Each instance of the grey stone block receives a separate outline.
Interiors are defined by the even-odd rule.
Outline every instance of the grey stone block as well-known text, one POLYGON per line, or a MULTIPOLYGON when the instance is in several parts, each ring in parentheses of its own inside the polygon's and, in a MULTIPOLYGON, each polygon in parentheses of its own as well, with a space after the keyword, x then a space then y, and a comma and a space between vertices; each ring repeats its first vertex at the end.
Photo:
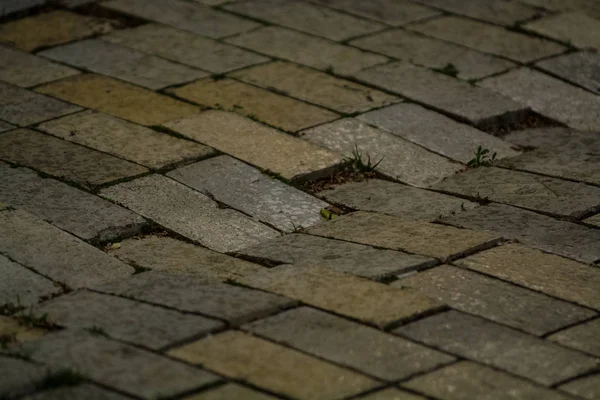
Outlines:
POLYGON ((80 385, 59 388, 48 390, 24 397, 23 400, 93 400, 126 400, 130 398, 114 392, 88 383, 78 384, 80 385))
POLYGON ((579 131, 567 128, 556 127, 554 128, 536 128, 510 132, 504 137, 504 139, 520 146, 541 148, 547 150, 553 150, 557 153, 561 153, 600 154, 600 141, 597 140, 598 136, 598 132, 579 131))
POLYGON ((560 386, 560 389, 572 394, 583 398, 589 400, 597 400, 600 396, 600 374, 596 374, 584 377, 583 377, 560 386))
POLYGON ((600 49, 600 22, 597 15, 595 16, 590 15, 584 10, 578 11, 575 10, 570 12, 563 12, 527 23, 522 28, 532 31, 540 35, 546 36, 565 43, 581 48, 589 48, 600 49))
POLYGON ((23 394, 29 391, 42 381, 46 377, 47 373, 46 368, 38 364, 32 363, 19 358, 15 358, 8 356, 4 356, 0 355, 0 370, 3 372, 0 375, 0 396, 11 398, 20 394, 23 394))
POLYGON ((598 72, 600 69, 600 55, 593 52, 579 52, 560 56, 550 59, 538 62, 536 66, 550 73, 558 76, 563 79, 573 83, 600 95, 600 79, 598 72))
POLYGON ((527 5, 512 1, 496 0, 417 0, 417 2, 433 7, 438 8, 450 13, 462 15, 500 25, 512 26, 518 22, 531 19, 540 15, 542 13, 537 9, 527 5))
POLYGON ((549 339, 557 342, 569 347, 583 351, 598 357, 600 357, 600 319, 594 319, 594 320, 561 331, 550 336, 549 339))
POLYGON ((41 297, 55 294, 60 292, 60 287, 48 279, 35 273, 21 265, 14 262, 0 254, 0 305, 11 304, 17 306, 21 305, 26 307, 37 303, 41 297))

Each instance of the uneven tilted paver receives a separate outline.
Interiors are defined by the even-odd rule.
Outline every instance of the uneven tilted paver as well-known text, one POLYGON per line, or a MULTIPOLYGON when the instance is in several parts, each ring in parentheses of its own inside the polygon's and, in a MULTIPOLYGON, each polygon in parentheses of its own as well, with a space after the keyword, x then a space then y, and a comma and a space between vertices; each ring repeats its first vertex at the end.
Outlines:
POLYGON ((581 48, 591 48, 600 49, 600 21, 582 12, 571 12, 569 13, 562 13, 525 24, 523 28, 534 32, 569 44, 581 48))
POLYGON ((417 2, 449 12, 497 24, 509 26, 521 21, 527 20, 539 16, 541 13, 533 7, 514 1, 494 0, 416 0, 417 2))
POLYGON ((589 51, 582 51, 584 52, 572 53, 541 61, 535 64, 536 66, 548 72, 574 84, 582 87, 597 94, 600 94, 600 79, 596 73, 600 67, 600 54, 589 51))
POLYGON ((549 336, 550 339, 569 347, 583 351, 596 356, 600 358, 600 319, 597 318, 587 323, 569 328, 549 336))

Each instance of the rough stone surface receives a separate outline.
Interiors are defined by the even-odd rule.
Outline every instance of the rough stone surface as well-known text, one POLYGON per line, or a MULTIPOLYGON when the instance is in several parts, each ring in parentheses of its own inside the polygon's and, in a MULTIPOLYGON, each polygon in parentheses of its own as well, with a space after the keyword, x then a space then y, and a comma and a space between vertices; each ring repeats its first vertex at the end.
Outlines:
POLYGON ((70 386, 48 390, 28 396, 24 397, 23 400, 79 400, 83 399, 90 400, 127 400, 129 398, 108 390, 86 383, 74 386, 70 386))
POLYGON ((584 130, 600 130, 600 98, 591 93, 539 72, 526 68, 521 68, 502 75, 484 80, 480 84, 485 87, 493 90, 529 106, 535 111, 545 116, 564 123, 573 128, 584 130))
POLYGON ((234 383, 229 383, 213 389, 208 390, 198 394, 186 397, 182 400, 229 400, 234 399, 257 400, 274 400, 277 398, 239 385, 234 383))
POLYGON ((495 0, 417 0, 418 2, 428 6, 435 7, 450 13, 458 14, 500 25, 512 26, 518 22, 530 19, 541 15, 541 12, 530 6, 513 1, 495 0))
POLYGON ((200 108, 176 100, 112 78, 93 74, 86 74, 64 79, 35 89, 39 92, 44 93, 90 108, 100 111, 143 125, 158 125, 167 121, 185 117, 199 112, 200 108))
POLYGON ((525 24, 523 28, 534 32, 572 45, 581 48, 589 48, 600 49, 600 21, 582 12, 569 12, 551 16, 525 24))
POLYGON ((523 63, 529 62, 564 52, 566 48, 561 45, 542 39, 507 30, 493 25, 453 16, 446 16, 415 25, 410 26, 410 29, 444 40, 468 47, 487 53, 493 54, 523 63))
POLYGON ((46 60, 40 57, 2 46, 0 49, 0 80, 22 87, 30 87, 56 80, 79 74, 77 70, 58 64, 46 60))
POLYGON ((525 377, 544 385, 551 385, 594 369, 600 365, 600 360, 575 351, 566 349, 553 343, 483 319, 454 311, 449 311, 419 321, 397 329, 396 332, 424 343, 460 356, 502 369, 510 371, 514 374, 525 377))
POLYGON ((598 318, 589 322, 572 327, 549 336, 550 339, 569 347, 574 348, 586 352, 595 356, 600 357, 600 320, 598 318))
POLYGON ((119 184, 103 190, 100 195, 122 204, 133 211, 146 217, 188 238, 198 242, 212 249, 222 252, 233 251, 256 244, 262 241, 275 237, 279 234, 274 230, 249 218, 241 213, 231 209, 220 209, 218 204, 205 195, 195 191, 173 180, 160 175, 152 175, 132 181, 119 184))
POLYGON ((378 127, 433 151, 437 153, 466 164, 473 158, 474 151, 480 146, 487 149, 492 153, 497 153, 496 159, 515 156, 519 154, 514 148, 515 146, 505 141, 467 125, 458 123, 440 114, 433 112, 415 104, 402 103, 366 113, 356 117, 360 120, 378 127))
POLYGON ((324 71, 330 69, 337 74, 346 75, 351 75, 371 66, 387 62, 387 57, 360 50, 323 39, 284 28, 270 26, 228 39, 228 42, 264 54, 319 69, 324 71))
POLYGON ((299 234, 293 234, 280 237, 253 247, 242 250, 240 254, 260 260, 267 260, 273 264, 316 265, 338 271, 374 279, 424 268, 432 265, 437 261, 433 259, 421 256, 394 251, 377 249, 367 246, 309 235, 299 234))
POLYGON ((260 171, 229 156, 219 156, 174 170, 166 175, 202 193, 209 193, 218 200, 255 218, 286 232, 291 232, 300 227, 308 227, 323 221, 319 210, 328 206, 328 204, 299 190, 289 186, 280 181, 264 175, 260 171))
POLYGON ((2 370, 0 377, 0 395, 10 397, 25 393, 30 390, 32 386, 40 383, 46 376, 47 372, 45 367, 17 358, 7 357, 0 355, 0 370, 2 370))
POLYGON ((6 304, 21 305, 26 307, 37 303, 40 297, 56 294, 60 292, 60 287, 56 285, 48 279, 35 273, 21 265, 14 262, 0 254, 0 305, 6 304))
POLYGON ((374 0, 367 2, 359 0, 317 0, 314 2, 345 12, 393 26, 398 26, 439 15, 441 13, 431 8, 421 6, 405 0, 374 0))
POLYGON ((397 93, 446 113, 450 114, 457 118, 479 126, 490 125, 499 122, 511 122, 518 121, 527 110, 527 107, 503 96, 486 89, 471 85, 440 73, 435 72, 404 62, 396 62, 364 70, 355 76, 360 80, 397 93))
POLYGON ((540 336, 547 333, 578 322, 594 316, 595 312, 493 278, 463 269, 451 266, 440 266, 432 269, 414 274, 393 283, 392 286, 413 288, 432 298, 437 299, 455 309, 477 315, 540 336))
POLYGON ((563 79, 580 86, 590 91, 600 94, 600 78, 597 73, 600 69, 600 55, 593 52, 577 52, 538 62, 536 66, 563 79))
POLYGON ((569 222, 558 220, 532 212, 508 206, 496 204, 492 204, 484 207, 480 207, 452 216, 445 217, 443 221, 452 225, 471 229, 492 231, 509 239, 516 239, 525 244, 542 250, 586 263, 592 263, 600 259, 600 231, 569 222))
POLYGON ((123 296, 161 305, 187 312, 198 313, 223 320, 231 324, 239 324, 271 314, 285 308, 295 305, 295 301, 284 297, 251 289, 189 276, 173 275, 156 272, 148 272, 135 275, 126 280, 111 283, 95 288, 99 291, 123 296))
POLYGON ((420 294, 414 290, 393 288, 383 284, 328 269, 323 267, 309 266, 279 266, 252 276, 239 279, 242 284, 287 296, 313 306, 363 321, 381 327, 397 321, 416 316, 440 308, 441 304, 420 294))
POLYGON ((598 214, 585 220, 583 221, 589 224, 595 225, 599 227, 600 227, 600 214, 598 214))
POLYGON ((300 132, 300 137, 320 146, 327 148, 344 156, 350 157, 356 149, 363 152, 363 157, 370 156, 373 163, 381 161, 378 167, 379 171, 384 174, 408 184, 421 187, 426 187, 454 174, 462 169, 461 165, 452 162, 436 154, 430 152, 404 139, 372 127, 356 119, 347 118, 300 132))
POLYGON ((213 155, 215 150, 197 143, 170 136, 109 115, 88 110, 42 124, 37 128, 58 137, 73 142, 138 163, 149 168, 158 169, 175 165, 187 161, 213 155))
POLYGON ((165 126, 185 136, 215 148, 221 151, 258 167, 278 174, 287 179, 299 178, 305 175, 316 173, 330 168, 341 162, 342 157, 326 150, 243 117, 237 114, 220 111, 206 111, 196 116, 167 123, 165 126))
POLYGON ((391 216, 365 212, 356 212, 316 226, 308 229, 308 233, 316 235, 354 242, 373 246, 405 251, 411 253, 421 254, 442 259, 456 258, 469 253, 491 246, 499 240, 501 236, 488 232, 478 232, 441 225, 417 221, 407 220, 391 216))
POLYGON ((600 398, 600 374, 595 374, 578 379, 561 386, 560 385, 560 389, 588 400, 596 400, 600 398))
MULTIPOLYGON (((14 338, 15 343, 23 343, 23 342, 36 340, 44 336, 47 332, 45 329, 23 325, 17 318, 5 316, 0 316, 0 336, 9 335, 7 336, 14 338)), ((0 259, 5 259, 1 255, 0 259)))
POLYGON ((61 282, 72 288, 77 288, 97 284, 124 277, 132 273, 133 269, 86 243, 22 211, 5 210, 0 212, 0 252, 15 261, 33 269, 43 275, 57 282, 61 282))
POLYGON ((246 116, 254 118, 284 130, 293 132, 339 118, 338 114, 264 89, 241 82, 229 79, 223 79, 215 81, 211 79, 205 79, 169 91, 177 96, 207 106, 233 111, 246 116))
POLYGON ((356 399, 365 400, 426 400, 424 397, 417 395, 401 390, 394 388, 388 388, 382 390, 359 397, 356 399))
POLYGON ((279 92, 308 102, 326 107, 342 113, 364 112, 370 109, 398 102, 399 99, 376 90, 345 80, 336 78, 324 73, 286 62, 275 62, 249 68, 231 75, 249 83, 269 89, 274 89, 279 92))
POLYGON ((358 324, 327 313, 306 307, 302 307, 255 322, 244 327, 251 332, 311 354, 354 369, 383 380, 392 381, 402 379, 414 374, 432 369, 439 365, 455 361, 452 357, 398 337, 384 333, 373 328, 358 324))
POLYGON ((600 154, 600 141, 597 140, 598 136, 597 132, 580 131, 559 127, 554 128, 537 128, 511 132, 504 137, 508 141, 517 145, 527 147, 532 147, 550 150, 554 150, 557 153, 562 152, 586 154, 600 154))
POLYGON ((138 175, 147 172, 146 168, 118 158, 46 135, 27 129, 20 129, 5 133, 0 136, 0 159, 26 166, 31 167, 57 177, 70 180, 86 186, 92 186, 99 185, 127 177, 138 175))

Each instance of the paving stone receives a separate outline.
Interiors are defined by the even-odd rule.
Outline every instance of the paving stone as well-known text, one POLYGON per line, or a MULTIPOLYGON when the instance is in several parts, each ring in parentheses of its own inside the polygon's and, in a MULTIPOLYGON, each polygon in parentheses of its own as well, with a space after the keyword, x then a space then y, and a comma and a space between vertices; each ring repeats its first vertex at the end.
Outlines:
POLYGON ((132 273, 133 269, 86 243, 20 210, 5 210, 0 213, 0 252, 15 261, 28 267, 57 282, 62 282, 72 289, 97 284, 124 277, 132 273))
POLYGON ((529 106, 535 111, 547 117, 564 123, 573 128, 584 130, 600 130, 600 98, 591 93, 539 72, 525 68, 521 68, 496 77, 489 78, 479 83, 485 87, 491 89, 529 106))
POLYGON ((591 212, 600 211, 598 200, 600 189, 592 186, 528 173, 492 167, 471 168, 460 174, 455 175, 432 187, 446 192, 457 193, 465 196, 487 198, 491 201, 504 203, 530 209, 561 215, 579 218, 591 212))
POLYGON ((600 69, 600 55, 593 52, 579 52, 560 56, 550 59, 538 62, 536 66, 546 71, 572 83, 580 86, 590 91, 600 94, 600 77, 597 76, 600 69))
POLYGON ((397 1, 393 0, 376 0, 368 2, 357 0, 316 0, 313 2, 348 13, 394 26, 398 26, 439 15, 440 12, 428 7, 421 6, 408 1, 401 0, 397 1))
POLYGON ((425 222, 408 220, 386 215, 364 212, 356 212, 313 227, 307 230, 310 234, 359 243, 372 246, 406 251, 410 253, 421 254, 442 259, 456 258, 475 251, 487 248, 498 242, 501 236, 488 232, 478 232, 425 222))
POLYGON ((244 327, 251 332, 310 354, 354 369, 383 380, 393 381, 435 368, 440 365, 454 361, 453 357, 446 355, 412 342, 348 320, 310 308, 302 307, 255 322, 244 327))
POLYGON ((23 11, 39 6, 43 5, 47 0, 4 0, 0 7, 0 18, 17 12, 23 11))
POLYGON ((0 83, 0 118, 10 123, 21 126, 25 126, 37 123, 81 110, 81 108, 56 99, 1 82, 0 83))
POLYGON ((465 18, 453 16, 446 16, 410 26, 410 29, 434 37, 468 47, 484 52, 507 58, 518 62, 525 63, 557 54, 562 53, 566 50, 564 46, 542 39, 507 30, 503 28, 465 18))
POLYGON ((199 112, 200 108, 179 101, 112 78, 93 74, 86 74, 65 79, 36 88, 38 92, 44 93, 90 108, 100 111, 143 125, 158 125, 167 121, 185 117, 199 112))
POLYGON ((319 196, 330 202, 343 205, 357 210, 377 212, 408 219, 432 221, 445 215, 476 207, 478 204, 470 201, 438 193, 379 179, 372 179, 360 182, 351 182, 320 192, 319 196))
POLYGON ((218 200, 259 220, 268 223, 278 229, 288 232, 292 232, 300 226, 305 227, 311 226, 322 221, 320 210, 328 206, 328 204, 280 181, 264 175, 260 171, 229 156, 220 156, 182 167, 170 172, 168 176, 202 193, 210 193, 218 200))
POLYGON ((258 167, 278 174, 287 179, 301 178, 330 169, 342 161, 342 157, 324 149, 251 120, 234 113, 214 110, 204 112, 196 116, 166 123, 166 127, 177 132, 258 167))
POLYGON ((356 83, 334 77, 322 72, 315 71, 301 66, 285 62, 274 62, 267 64, 253 67, 231 74, 233 76, 249 83, 287 95, 343 113, 363 112, 371 109, 398 102, 400 99, 356 83))
POLYGON ((453 116, 458 119, 480 126, 492 125, 496 123, 506 123, 519 121, 528 112, 528 108, 508 98, 488 90, 427 69, 404 62, 395 62, 365 70, 356 75, 359 80, 394 92, 453 116), (462 101, 457 101, 458 97, 462 101))
POLYGON ((497 159, 515 156, 519 154, 511 144, 494 136, 478 130, 468 125, 458 123, 440 114, 433 112, 415 104, 402 103, 366 113, 356 117, 360 120, 416 143, 426 148, 465 164, 473 158, 473 153, 478 146, 489 149, 493 153, 497 154, 497 159))
POLYGON ((203 79, 185 86, 169 90, 169 92, 188 100, 215 108, 233 111, 252 118, 256 118, 278 128, 291 132, 317 125, 339 118, 338 114, 264 89, 241 82, 229 79, 214 80, 210 79, 203 79))
POLYGON ((227 40, 228 42, 260 53, 294 62, 322 70, 344 75, 351 75, 371 66, 387 62, 387 57, 359 50, 355 48, 343 45, 310 35, 305 34, 288 29, 274 26, 268 26, 227 40))
POLYGON ((557 127, 551 128, 537 128, 511 132, 504 136, 505 140, 523 147, 530 147, 554 150, 558 154, 563 152, 567 153, 594 154, 600 154, 600 142, 597 140, 598 136, 597 132, 579 131, 573 129, 557 127))
POLYGON ((548 337, 549 339, 570 347, 586 352, 595 356, 600 357, 600 319, 597 319, 563 330, 548 337))
POLYGON ((25 354, 29 354, 32 359, 47 364, 53 370, 63 370, 67 368, 74 370, 98 383, 144 399, 152 399, 176 396, 218 381, 218 377, 202 370, 136 347, 110 340, 102 336, 78 330, 65 330, 50 334, 38 341, 24 344, 22 350, 25 354))
POLYGON ((184 140, 162 133, 98 112, 89 110, 44 123, 37 128, 65 140, 73 142, 138 163, 149 168, 159 169, 215 154, 213 149, 191 141, 184 140))
POLYGON ((85 186, 92 186, 99 185, 127 177, 138 175, 147 172, 147 169, 136 164, 47 135, 26 129, 18 129, 0 135, 0 159, 36 169, 51 175, 79 183, 85 186))
POLYGON ((73 386, 70 386, 48 390, 21 398, 24 400, 78 400, 82 399, 91 400, 127 400, 129 398, 108 390, 86 383, 73 386))
POLYGON ((600 227, 600 214, 598 214, 585 220, 583 221, 589 224, 596 225, 600 227))
POLYGON ((468 400, 472 399, 503 400, 510 399, 519 400, 532 399, 567 400, 572 398, 560 393, 541 387, 499 371, 467 361, 462 361, 425 375, 414 378, 402 384, 402 386, 445 400, 468 400))
POLYGON ((591 2, 587 0, 522 0, 523 3, 529 4, 533 6, 542 8, 553 11, 582 10, 595 18, 598 18, 598 11, 600 11, 599 5, 595 2, 591 2))
POLYGON ((0 355, 0 369, 2 373, 0 376, 0 395, 7 398, 28 392, 35 385, 40 383, 45 378, 47 373, 45 367, 18 358, 6 357, 0 355))
POLYGON ((186 397, 182 400, 229 400, 234 399, 257 400, 275 400, 277 398, 242 386, 234 383, 228 383, 213 389, 211 389, 198 394, 186 397))
POLYGON ((278 236, 278 232, 232 209, 220 209, 218 204, 205 195, 195 191, 175 181, 160 175, 153 175, 116 185, 102 190, 101 195, 119 203, 135 212, 153 220, 163 226, 219 252, 233 251, 256 244, 262 241, 278 236))
POLYGON ((286 0, 255 0, 223 6, 228 10, 279 25, 337 41, 341 41, 349 38, 374 32, 383 29, 385 25, 372 21, 362 19, 324 7, 317 6, 306 2, 290 2, 286 0))
POLYGON ((12 168, 5 164, 0 162, 0 199, 8 204, 33 214, 85 240, 104 241, 111 240, 120 236, 138 233, 147 225, 145 220, 137 214, 88 193, 56 180, 43 178, 31 170, 23 168, 12 168))
POLYGON ((457 71, 457 77, 464 80, 480 78, 503 71, 515 65, 511 62, 489 55, 475 51, 471 49, 401 29, 387 31, 352 41, 351 44, 366 50, 375 51, 391 57, 423 66, 443 70, 446 66, 453 65, 457 71))
POLYGON ((239 254, 259 260, 267 261, 274 265, 284 264, 305 265, 316 265, 338 271, 374 279, 378 279, 395 274, 421 269, 435 264, 436 260, 421 256, 394 251, 378 249, 367 246, 309 235, 293 234, 280 237, 243 250, 239 254))
POLYGON ((473 314, 540 336, 594 316, 595 312, 546 296, 542 294, 467 270, 446 265, 411 275, 392 284, 392 286, 413 288, 432 298, 437 299, 455 309, 473 314))
POLYGON ((154 90, 194 80, 206 76, 206 72, 171 62, 133 49, 97 39, 89 39, 57 47, 44 51, 39 54, 50 59, 129 82, 154 90))
POLYGON ((14 126, 5 122, 0 120, 0 132, 1 132, 13 129, 15 128, 14 126))
POLYGON ((401 390, 394 388, 387 388, 361 397, 357 397, 357 399, 364 400, 426 400, 424 397, 417 395, 401 390))
POLYGON ((595 374, 578 379, 561 386, 560 385, 560 389, 588 400, 596 400, 600 398, 600 374, 595 374))
POLYGON ((0 80, 22 87, 30 87, 56 80, 62 79, 74 75, 79 74, 79 71, 68 67, 48 61, 43 58, 13 49, 6 47, 0 46, 0 80))
POLYGON ((157 350, 192 337, 221 328, 223 324, 219 322, 202 316, 186 314, 114 296, 105 295, 87 291, 80 291, 71 295, 63 296, 33 308, 34 315, 47 315, 49 320, 61 326, 73 329, 93 329, 100 330, 110 337, 157 350))
POLYGON ((56 294, 60 292, 60 287, 56 285, 48 279, 14 262, 0 254, 0 305, 10 304, 17 305, 21 305, 26 307, 37 303, 40 297, 56 294))
POLYGON ((534 32, 580 48, 591 48, 600 49, 600 21, 587 15, 584 12, 574 11, 546 17, 523 25, 523 28, 534 32))
POLYGON ((441 304, 412 290, 406 289, 399 289, 351 275, 338 272, 324 267, 308 266, 278 266, 258 274, 240 279, 241 284, 287 296, 313 306, 357 319, 381 327, 397 321, 416 316, 440 308, 441 304))
POLYGON ((172 0, 166 3, 162 0, 114 0, 105 2, 101 6, 120 12, 132 15, 142 19, 153 21, 212 38, 219 38, 243 32, 259 27, 260 25, 252 21, 219 11, 196 2, 188 2, 181 0, 172 0))
POLYGON ((449 311, 416 322, 400 328, 395 331, 400 334, 454 354, 505 370, 517 375, 525 377, 544 385, 551 385, 597 368, 600 363, 600 359, 590 357, 578 352, 566 349, 553 343, 483 319, 454 311, 449 311))
POLYGON ((533 7, 513 1, 495 0, 418 0, 416 1, 428 6, 435 7, 451 13, 462 15, 501 25, 512 26, 519 22, 538 17, 543 14, 539 10, 533 7))
MULTIPOLYGON (((12 337, 16 343, 24 343, 22 342, 37 340, 42 337, 48 332, 45 329, 24 325, 14 317, 4 316, 0 316, 0 336, 5 336, 12 337)), ((4 257, 0 255, 0 259, 4 260, 4 257)))
POLYGON ((0 43, 29 52, 38 49, 81 39, 94 35, 105 34, 113 29, 111 21, 78 14, 64 10, 57 10, 5 23, 0 26, 0 43))
POLYGON ((348 157, 357 149, 363 153, 366 158, 367 154, 374 163, 381 161, 378 168, 381 173, 408 184, 420 187, 426 187, 454 174, 462 169, 461 165, 450 161, 443 157, 425 150, 411 142, 392 134, 379 130, 353 118, 347 118, 300 132, 300 137, 316 145, 321 146, 348 157))
POLYGON ((215 73, 222 73, 265 62, 269 59, 260 55, 220 42, 191 33, 155 23, 151 23, 133 28, 114 32, 100 38, 103 40, 129 47, 183 64, 198 68, 215 73))
POLYGON ((161 305, 187 312, 198 313, 223 320, 231 324, 240 324, 255 319, 263 317, 278 311, 296 305, 295 301, 284 297, 247 288, 218 282, 210 279, 150 271, 142 274, 136 274, 128 279, 103 285, 95 288, 100 291, 161 305))

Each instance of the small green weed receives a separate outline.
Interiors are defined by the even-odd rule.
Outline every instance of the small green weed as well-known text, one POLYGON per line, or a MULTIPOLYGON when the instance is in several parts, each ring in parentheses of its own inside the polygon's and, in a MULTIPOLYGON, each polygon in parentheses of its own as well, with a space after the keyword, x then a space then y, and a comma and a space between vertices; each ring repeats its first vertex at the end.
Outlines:
POLYGON ((467 166, 476 168, 477 167, 489 165, 495 161, 497 153, 495 152, 490 155, 490 150, 479 145, 474 152, 474 158, 470 160, 467 164, 467 166))
POLYGON ((371 157, 368 153, 363 156, 362 152, 356 144, 355 145, 351 155, 344 157, 344 160, 350 164, 355 171, 366 173, 374 172, 385 157, 383 155, 380 160, 373 164, 371 161, 371 157))
POLYGON ((450 63, 448 63, 442 68, 434 68, 433 70, 440 73, 453 77, 457 77, 459 71, 454 64, 450 63))

